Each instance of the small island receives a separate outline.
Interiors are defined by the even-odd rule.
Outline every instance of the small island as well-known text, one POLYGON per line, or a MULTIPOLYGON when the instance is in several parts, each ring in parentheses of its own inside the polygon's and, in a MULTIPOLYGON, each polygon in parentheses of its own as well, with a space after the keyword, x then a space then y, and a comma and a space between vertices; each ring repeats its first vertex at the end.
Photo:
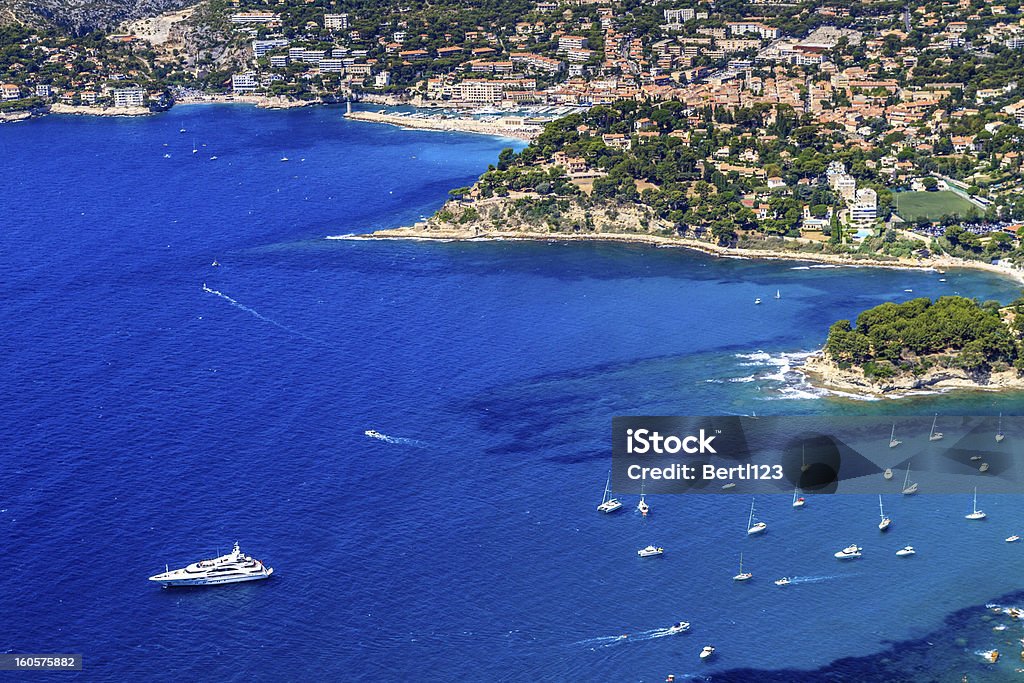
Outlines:
POLYGON ((800 369, 812 383, 833 391, 878 396, 900 396, 922 391, 958 389, 1024 389, 1024 296, 1007 306, 991 301, 982 302, 958 296, 946 296, 933 302, 927 298, 918 298, 899 304, 888 302, 862 312, 855 321, 839 320, 831 326, 824 348, 800 369))

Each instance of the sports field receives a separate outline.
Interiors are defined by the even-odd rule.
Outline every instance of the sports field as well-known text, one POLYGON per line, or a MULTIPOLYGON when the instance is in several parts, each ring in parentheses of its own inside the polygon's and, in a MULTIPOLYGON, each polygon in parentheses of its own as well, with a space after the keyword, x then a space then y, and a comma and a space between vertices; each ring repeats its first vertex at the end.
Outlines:
POLYGON ((911 222, 915 221, 922 217, 932 220, 937 220, 946 215, 953 215, 966 216, 980 209, 952 191, 938 191, 932 192, 922 191, 920 192, 904 192, 894 193, 893 205, 898 215, 906 221, 911 222))

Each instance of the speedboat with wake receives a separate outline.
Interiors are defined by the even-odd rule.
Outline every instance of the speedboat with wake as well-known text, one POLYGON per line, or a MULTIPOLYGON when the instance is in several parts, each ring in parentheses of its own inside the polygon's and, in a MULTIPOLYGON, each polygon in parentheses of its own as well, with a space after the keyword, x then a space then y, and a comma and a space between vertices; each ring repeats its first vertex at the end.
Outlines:
POLYGON ((792 582, 789 577, 784 577, 779 579, 774 582, 776 586, 783 586, 788 585, 792 582))
POLYGON ((152 576, 148 579, 165 587, 215 585, 268 579, 273 573, 273 569, 264 565, 261 561, 244 554, 236 541, 231 553, 211 559, 195 562, 183 568, 174 570, 166 569, 164 573, 152 576))
POLYGON ((672 634, 681 633, 687 631, 690 627, 690 622, 680 621, 675 624, 667 629, 666 630, 668 634, 672 634))

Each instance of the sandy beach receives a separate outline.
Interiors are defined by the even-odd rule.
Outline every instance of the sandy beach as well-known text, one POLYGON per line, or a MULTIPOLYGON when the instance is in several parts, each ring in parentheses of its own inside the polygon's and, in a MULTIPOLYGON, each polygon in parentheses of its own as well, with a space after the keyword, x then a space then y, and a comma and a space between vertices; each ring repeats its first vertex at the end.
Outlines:
POLYGON ((388 124, 411 129, 472 133, 531 141, 541 133, 542 127, 502 123, 500 119, 493 121, 482 121, 468 117, 446 118, 431 115, 423 118, 415 118, 395 114, 359 111, 346 113, 346 118, 362 121, 388 124))

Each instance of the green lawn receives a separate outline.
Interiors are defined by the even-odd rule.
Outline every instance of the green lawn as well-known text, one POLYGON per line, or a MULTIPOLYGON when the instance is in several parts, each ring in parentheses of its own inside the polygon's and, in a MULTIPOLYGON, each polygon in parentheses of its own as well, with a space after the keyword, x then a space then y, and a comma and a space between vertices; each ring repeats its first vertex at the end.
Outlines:
POLYGON ((944 215, 956 215, 965 216, 979 211, 978 207, 951 191, 942 191, 930 192, 906 192, 894 193, 894 209, 898 206, 898 215, 906 221, 913 222, 922 217, 932 220, 937 220, 944 215))

